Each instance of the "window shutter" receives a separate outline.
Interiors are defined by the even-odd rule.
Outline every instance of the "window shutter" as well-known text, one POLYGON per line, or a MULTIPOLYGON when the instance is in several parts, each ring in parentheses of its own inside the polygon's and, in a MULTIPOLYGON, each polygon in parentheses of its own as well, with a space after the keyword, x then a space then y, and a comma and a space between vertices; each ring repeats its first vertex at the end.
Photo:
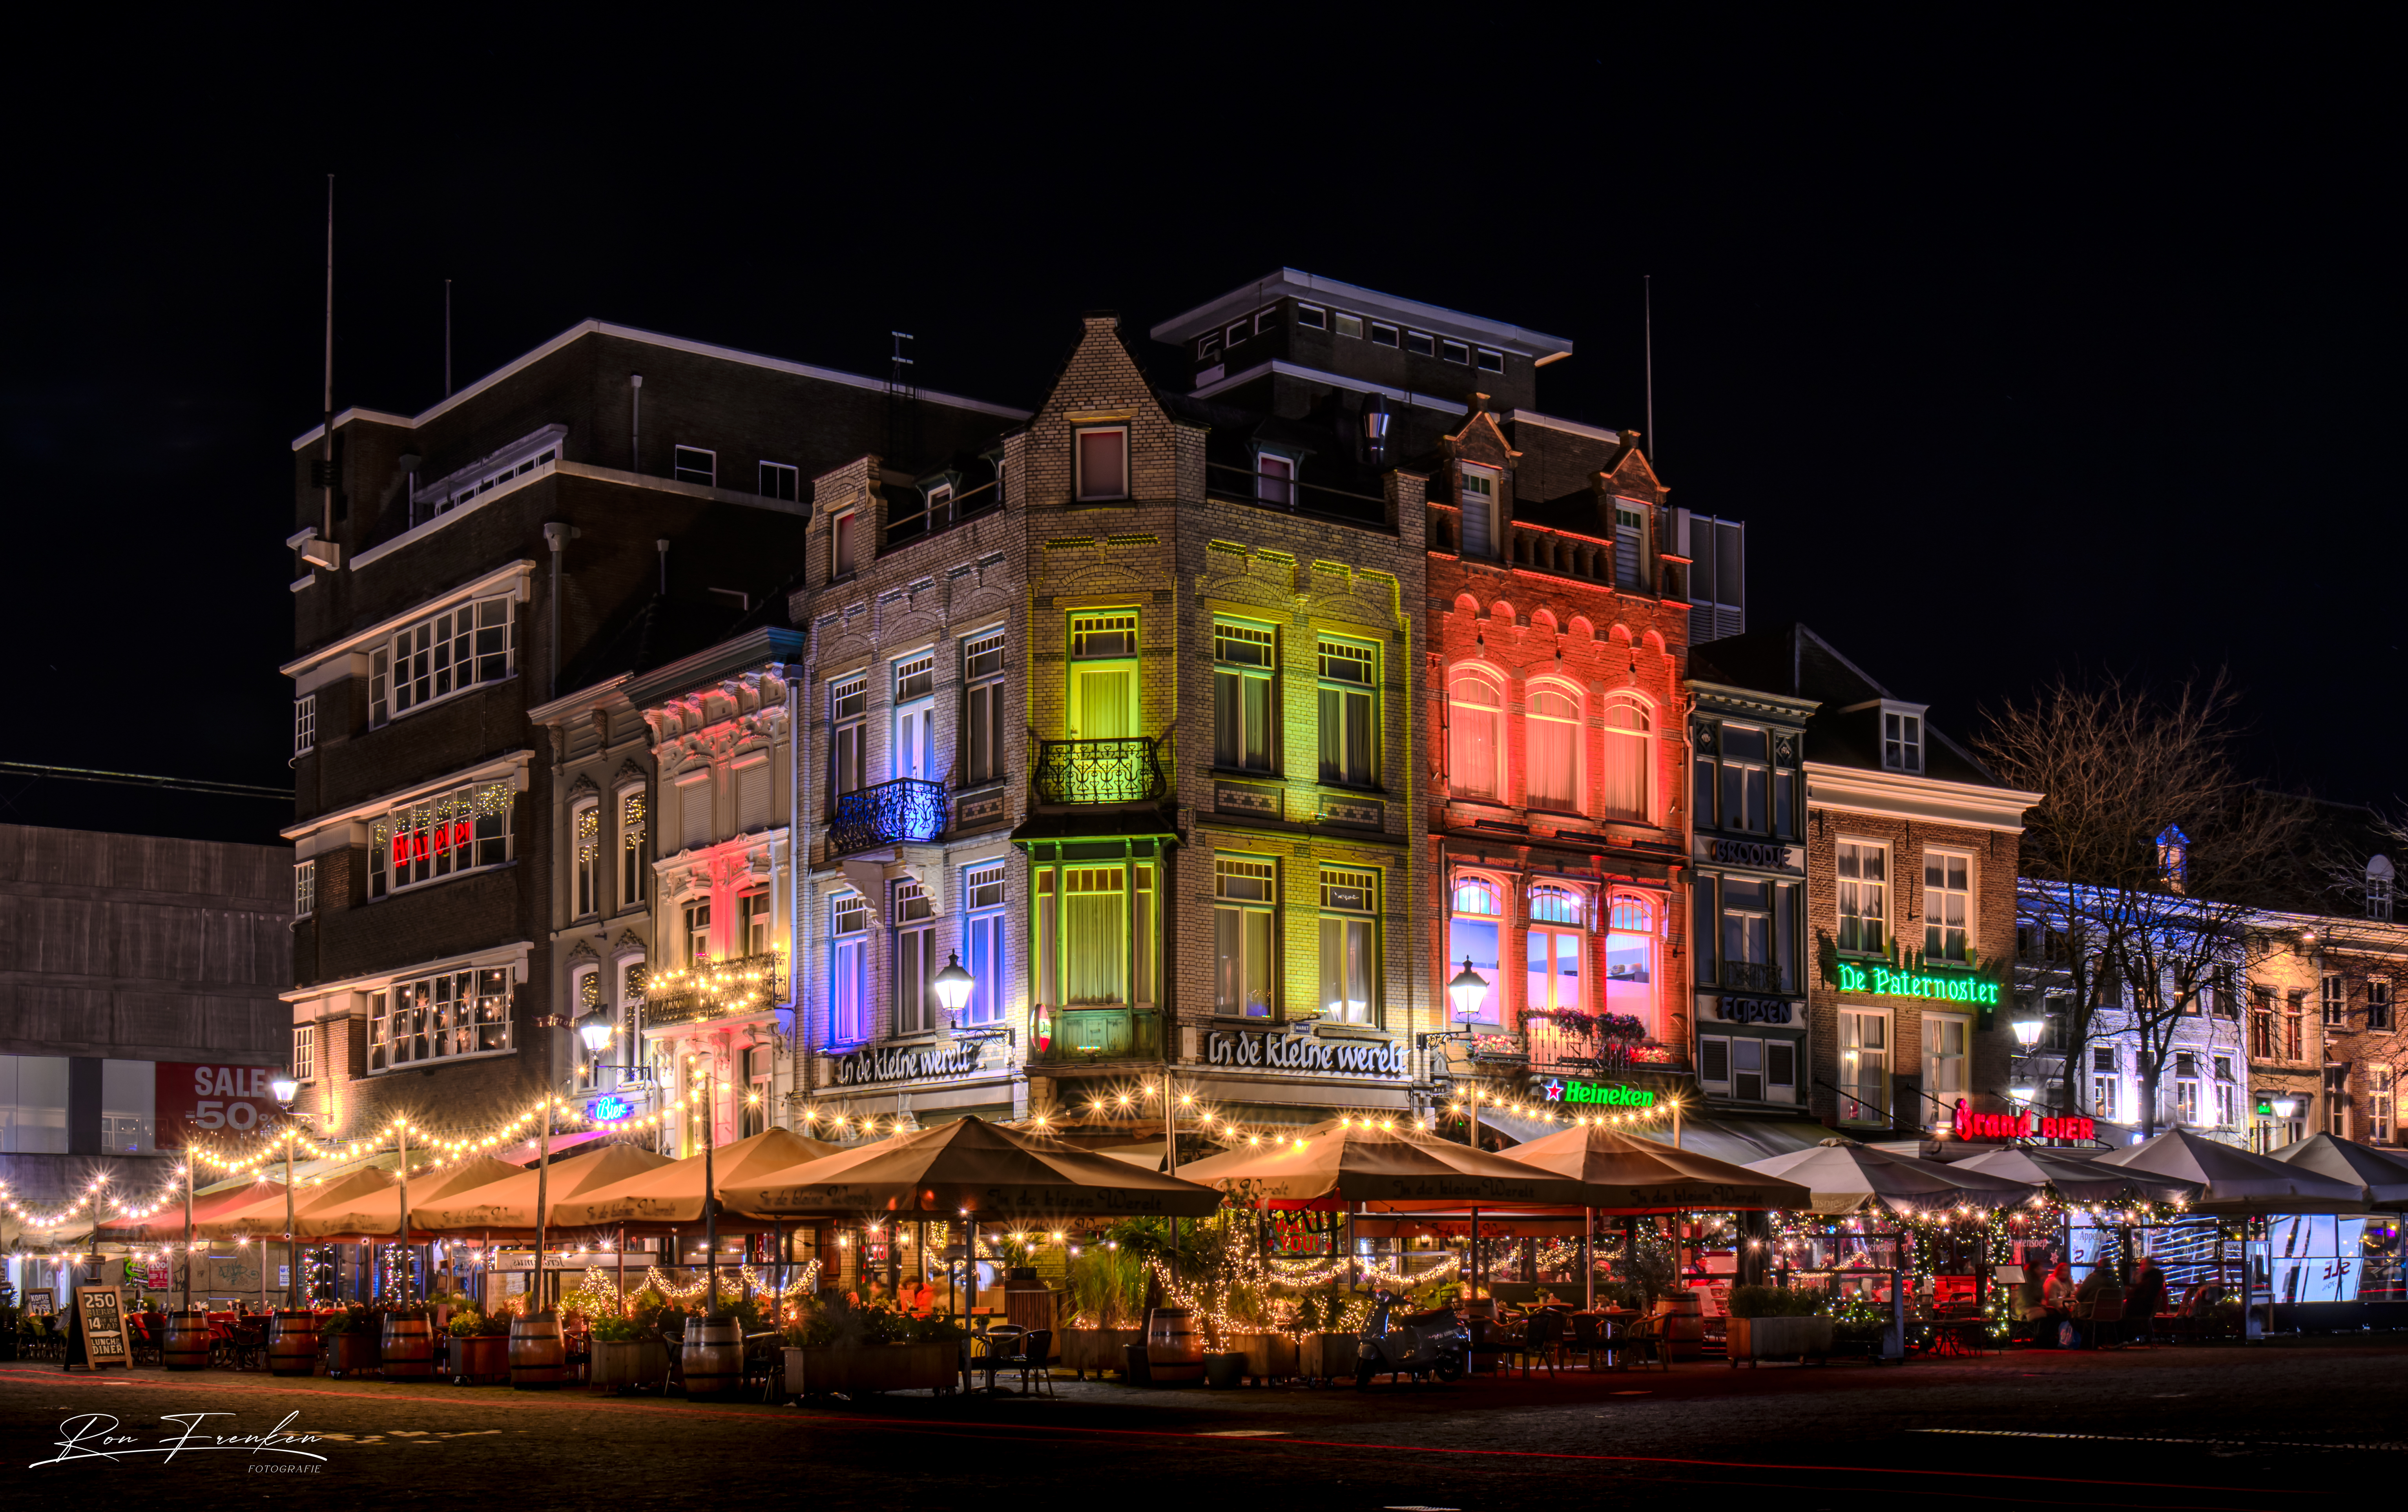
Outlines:
POLYGON ((748 832, 767 828, 770 822, 770 763, 762 760, 737 772, 738 829, 748 832))
POLYGON ((679 784, 681 849, 691 849, 709 844, 712 827, 712 786, 709 775, 679 784))

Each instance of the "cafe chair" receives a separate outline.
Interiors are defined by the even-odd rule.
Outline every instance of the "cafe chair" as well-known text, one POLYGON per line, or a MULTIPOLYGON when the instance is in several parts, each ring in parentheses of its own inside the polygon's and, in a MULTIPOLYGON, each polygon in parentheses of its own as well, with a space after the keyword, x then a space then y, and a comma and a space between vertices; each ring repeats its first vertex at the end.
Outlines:
POLYGON ((1534 1312, 1528 1319, 1520 1341, 1512 1347, 1508 1354, 1520 1360, 1523 1379, 1528 1378, 1531 1363, 1534 1359, 1544 1364, 1553 1377, 1562 1352, 1565 1324, 1561 1316, 1550 1311, 1534 1312))
POLYGON ((1596 1357, 1600 1350, 1609 1348, 1610 1345, 1603 1333, 1600 1317, 1590 1313, 1574 1313, 1570 1318, 1572 1332, 1570 1340, 1561 1346, 1560 1352, 1567 1357, 1576 1354, 1582 1357, 1584 1367, 1593 1372, 1597 1367, 1596 1357))
POLYGON ((1667 1315, 1656 1314, 1635 1319, 1613 1342, 1613 1348, 1622 1352, 1626 1366, 1653 1364, 1669 1373, 1670 1367, 1668 1342, 1666 1337, 1667 1315))
POLYGON ((1011 1369, 1019 1372, 1023 1392, 1029 1392, 1032 1375, 1045 1385, 1047 1395, 1054 1395, 1050 1364, 1053 1352, 1053 1335, 1051 1330, 1031 1330, 1012 1341, 998 1340, 1007 1352, 991 1358, 990 1383, 993 1379, 994 1368, 1011 1369))
POLYGON ((2088 1342, 2092 1348, 2106 1348, 2107 1326, 2120 1323, 2124 1319, 2126 1296, 2122 1288, 2102 1287, 2089 1302, 2076 1302, 2074 1315, 2077 1319, 2088 1325, 2088 1342))

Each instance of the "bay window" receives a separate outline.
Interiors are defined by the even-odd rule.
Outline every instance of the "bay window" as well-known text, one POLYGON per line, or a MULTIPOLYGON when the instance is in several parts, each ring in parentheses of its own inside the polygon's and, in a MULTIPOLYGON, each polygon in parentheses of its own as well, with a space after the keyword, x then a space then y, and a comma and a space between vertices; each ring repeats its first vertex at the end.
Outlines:
POLYGON ((396 632, 370 653, 370 726, 378 726, 429 704, 479 686, 507 678, 515 672, 514 616, 512 596, 504 594, 460 603, 396 632))
POLYGON ((369 993, 368 1072, 376 1074, 437 1059, 470 1057, 506 1052, 511 1048, 511 969, 503 967, 452 971, 404 982, 369 993))
POLYGON ((514 794, 509 781, 494 781, 464 786, 396 809, 370 822, 368 896, 375 898, 477 869, 502 864, 510 859, 512 840, 509 820, 514 794))

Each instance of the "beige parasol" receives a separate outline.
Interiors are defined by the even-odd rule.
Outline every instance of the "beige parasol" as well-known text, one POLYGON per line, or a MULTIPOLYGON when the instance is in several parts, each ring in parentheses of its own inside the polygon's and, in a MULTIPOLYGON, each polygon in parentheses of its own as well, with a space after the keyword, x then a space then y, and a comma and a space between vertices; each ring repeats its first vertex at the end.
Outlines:
MULTIPOLYGON (((631 1234, 692 1228, 704 1218, 705 1159, 699 1153, 601 1188, 592 1188, 554 1205, 557 1221, 572 1225, 624 1225, 631 1234)), ((781 1126, 772 1129, 717 1149, 712 1153, 722 1206, 719 1225, 725 1230, 732 1220, 743 1226, 727 1197, 728 1189, 847 1151, 845 1147, 803 1136, 781 1126)))
MULTIPOLYGON (((437 1234, 484 1235, 519 1240, 535 1237, 540 1171, 523 1170, 481 1185, 424 1202, 412 1196, 412 1229, 437 1234)), ((549 1173, 549 1226, 580 1222, 564 1210, 580 1195, 671 1163, 670 1159, 624 1144, 609 1144, 551 1163, 549 1173)))
POLYGON ((1813 1195, 1805 1186, 1703 1155, 1593 1124, 1570 1128, 1502 1152, 1504 1158, 1576 1179, 1587 1190, 1586 1205, 1617 1211, 1805 1209, 1813 1195))
POLYGON ((745 1213, 770 1215, 924 1214, 949 1220, 964 1212, 982 1217, 1083 1218, 1208 1216, 1220 1206, 1219 1193, 1188 1181, 1132 1167, 1052 1137, 1006 1128, 968 1117, 738 1182, 721 1181, 722 1202, 745 1213))
POLYGON ((1367 1119, 1343 1118, 1326 1121, 1259 1147, 1236 1149, 1182 1166, 1183 1177, 1274 1204, 1379 1202, 1389 1211, 1503 1205, 1590 1205, 1587 1191, 1579 1179, 1461 1145, 1403 1124, 1379 1125, 1367 1119))

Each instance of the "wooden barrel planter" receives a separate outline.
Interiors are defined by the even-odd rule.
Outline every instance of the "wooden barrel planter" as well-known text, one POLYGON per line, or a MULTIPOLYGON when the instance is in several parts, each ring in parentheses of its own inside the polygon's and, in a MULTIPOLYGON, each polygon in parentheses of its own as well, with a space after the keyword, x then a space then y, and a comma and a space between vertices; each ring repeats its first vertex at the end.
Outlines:
POLYGON ((1156 1384, 1183 1384, 1201 1381, 1204 1376, 1202 1334, 1187 1308, 1155 1308, 1149 1311, 1146 1334, 1146 1359, 1151 1380, 1156 1384))
POLYGON ((739 1324, 733 1318, 712 1318, 689 1330, 682 1347, 681 1370, 688 1399, 709 1399, 734 1391, 741 1379, 742 1346, 739 1324))
POLYGON ((206 1314, 198 1308, 178 1309, 169 1316, 166 1336, 162 1351, 162 1362, 165 1369, 172 1371, 194 1371, 206 1368, 209 1360, 210 1335, 206 1314))
POLYGON ((557 1313, 548 1309, 513 1319, 508 1344, 510 1385, 520 1390, 551 1390, 559 1388, 566 1378, 565 1343, 557 1313))
POLYGON ((1703 1338, 1703 1319, 1701 1303, 1694 1291, 1684 1291, 1659 1300, 1657 1311, 1665 1317, 1666 1353, 1671 1360, 1696 1360, 1700 1353, 1703 1338))
POLYGON ((329 1376, 338 1378, 355 1377, 374 1372, 379 1366, 379 1341, 375 1335, 357 1330, 337 1334, 322 1334, 329 1376))
POLYGON ((509 1340, 500 1335, 452 1336, 449 1341, 451 1379, 454 1385, 505 1384, 510 1378, 509 1340))
POLYGON ((386 1379, 431 1379, 434 1373, 433 1334, 426 1318, 387 1315, 383 1319, 380 1343, 381 1373, 386 1379))
POLYGON ((269 1362, 272 1374, 280 1376, 304 1376, 315 1374, 320 1346, 317 1315, 309 1310, 279 1310, 271 1326, 269 1362))

